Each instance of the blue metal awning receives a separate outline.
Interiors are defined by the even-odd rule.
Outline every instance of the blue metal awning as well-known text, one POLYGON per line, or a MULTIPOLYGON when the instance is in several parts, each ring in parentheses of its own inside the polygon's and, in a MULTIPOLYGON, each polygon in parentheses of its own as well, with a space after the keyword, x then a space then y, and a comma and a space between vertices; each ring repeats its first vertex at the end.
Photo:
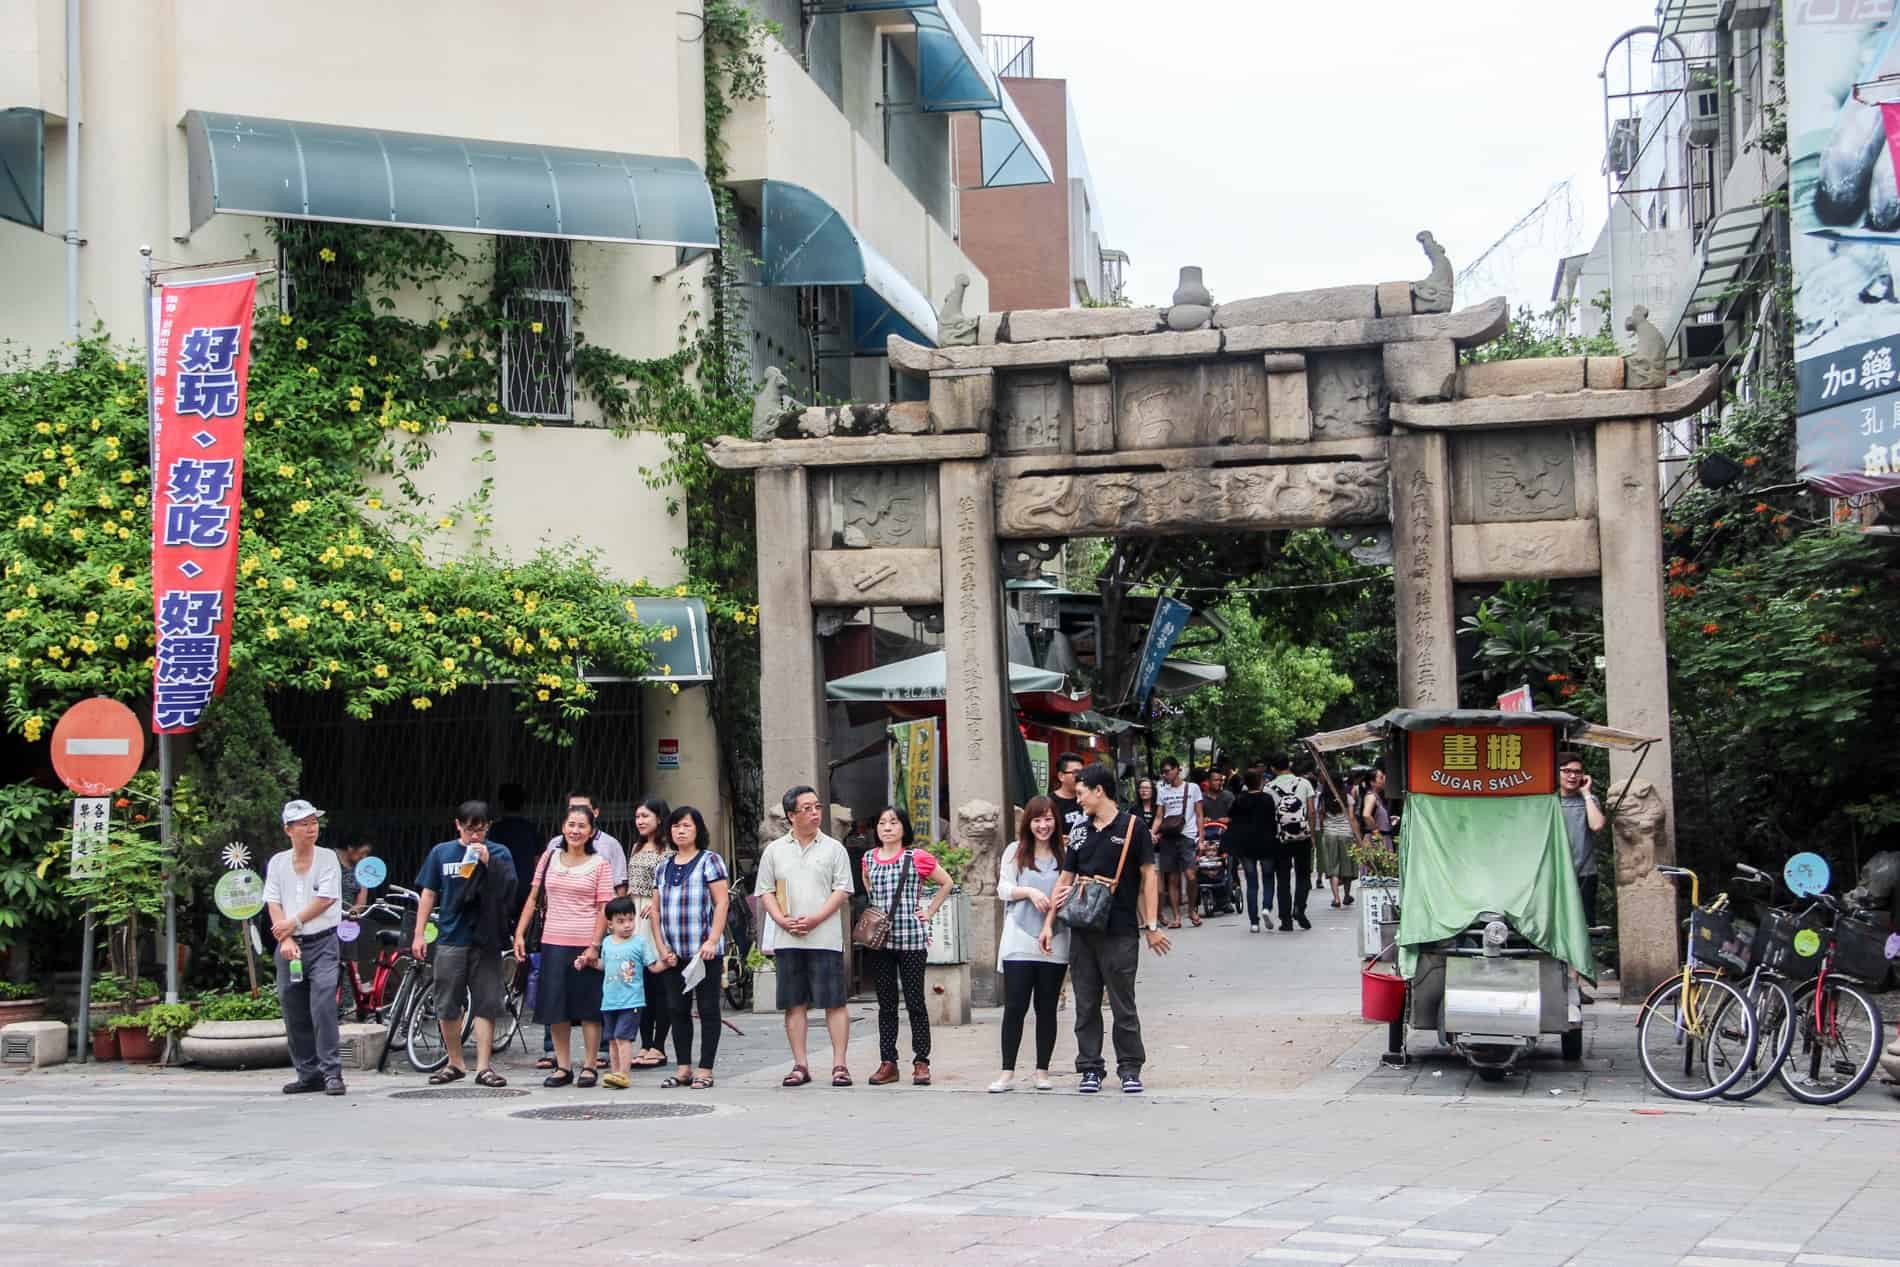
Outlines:
POLYGON ((635 678, 592 671, 583 665, 579 672, 583 680, 594 683, 631 681, 688 685, 712 681, 712 661, 709 618, 702 598, 696 597, 645 597, 633 599, 633 619, 641 626, 662 631, 672 629, 672 636, 651 638, 643 645, 654 661, 651 669, 635 678))
POLYGON ((700 168, 684 159, 378 130, 195 111, 186 112, 191 222, 194 229, 218 213, 514 235, 710 248, 720 244, 711 192, 700 168))
POLYGON ((984 55, 983 50, 947 0, 843 0, 845 12, 905 11, 915 26, 918 44, 917 108, 927 112, 974 112, 979 116, 981 143, 981 187, 987 188, 1049 183, 1053 178, 1053 165, 984 55))
POLYGON ((32 108, 9 108, 0 111, 0 217, 36 229, 44 229, 44 116, 40 110, 32 108))
POLYGON ((884 356, 890 334, 935 347, 938 334, 936 315, 927 298, 901 272, 866 242, 838 211, 812 191, 786 181, 761 181, 762 238, 761 243, 761 281, 767 286, 848 286, 852 288, 852 342, 857 355, 884 356))

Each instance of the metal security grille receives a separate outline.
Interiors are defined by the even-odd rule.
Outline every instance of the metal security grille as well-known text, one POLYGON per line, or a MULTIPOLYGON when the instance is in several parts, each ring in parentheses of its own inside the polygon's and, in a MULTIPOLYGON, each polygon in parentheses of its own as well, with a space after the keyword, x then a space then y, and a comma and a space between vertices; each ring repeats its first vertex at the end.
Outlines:
POLYGON ((625 842, 632 834, 631 818, 643 791, 639 784, 641 686, 629 683, 601 683, 589 715, 573 726, 574 744, 565 748, 533 737, 520 724, 509 687, 463 690, 437 699, 427 712, 391 708, 366 721, 347 716, 337 696, 286 691, 271 696, 272 721, 303 763, 302 783, 293 794, 310 800, 326 812, 325 840, 336 845, 349 838, 367 841, 388 866, 391 882, 409 886, 430 846, 453 837, 453 811, 464 799, 489 799, 499 817, 498 788, 513 781, 526 789, 523 813, 545 837, 553 837, 568 791, 586 791, 602 809, 601 827, 625 842))
POLYGON ((274 224, 278 268, 280 307, 286 313, 308 315, 345 308, 362 296, 366 274, 360 258, 351 247, 343 226, 317 221, 278 219, 274 224))
POLYGON ((571 370, 572 294, 571 243, 560 238, 506 237, 497 239, 496 284, 503 298, 502 380, 504 408, 515 415, 552 420, 573 419, 573 378, 571 370))

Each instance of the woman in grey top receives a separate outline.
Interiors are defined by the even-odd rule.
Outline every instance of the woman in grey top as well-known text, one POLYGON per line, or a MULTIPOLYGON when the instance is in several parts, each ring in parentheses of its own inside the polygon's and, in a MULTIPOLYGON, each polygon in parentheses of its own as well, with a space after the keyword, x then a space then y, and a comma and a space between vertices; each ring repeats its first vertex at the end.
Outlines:
MULTIPOLYGON (((645 931, 653 914, 657 870, 673 853, 664 837, 663 827, 671 812, 668 802, 657 796, 648 796, 635 811, 634 820, 637 839, 629 848, 627 867, 628 895, 636 905, 637 927, 645 931)), ((644 986, 647 1005, 641 1012, 641 1047, 630 1063, 631 1070, 660 1068, 668 1064, 664 1046, 667 1020, 661 976, 649 968, 644 970, 644 986)))
POLYGON ((1048 1090, 1052 1085, 1048 1072, 1056 1038, 1058 997, 1069 956, 1069 929, 1058 921, 1049 952, 1042 951, 1039 941, 1046 913, 1056 901, 1054 893, 1062 867, 1063 851, 1054 801, 1042 795, 1031 799, 1022 812, 1019 841, 1006 850, 1000 863, 998 897, 1005 905, 1005 917, 998 951, 1005 981, 1005 1010, 1002 1028, 1002 1072, 988 1090, 999 1094, 1012 1090, 1014 1069, 1025 1020, 1032 1002, 1037 1012, 1035 1089, 1048 1090))

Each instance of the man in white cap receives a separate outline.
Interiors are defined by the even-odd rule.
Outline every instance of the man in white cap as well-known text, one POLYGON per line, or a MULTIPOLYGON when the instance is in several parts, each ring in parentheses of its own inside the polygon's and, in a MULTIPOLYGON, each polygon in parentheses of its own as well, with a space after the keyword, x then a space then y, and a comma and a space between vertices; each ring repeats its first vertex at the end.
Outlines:
POLYGON ((264 892, 275 948, 276 980, 296 1079, 282 1088, 285 1095, 318 1091, 339 1096, 347 1091, 341 1074, 336 997, 340 955, 336 932, 342 917, 341 867, 333 851, 317 848, 322 812, 307 800, 295 799, 284 804, 281 820, 292 847, 273 856, 267 865, 264 892))

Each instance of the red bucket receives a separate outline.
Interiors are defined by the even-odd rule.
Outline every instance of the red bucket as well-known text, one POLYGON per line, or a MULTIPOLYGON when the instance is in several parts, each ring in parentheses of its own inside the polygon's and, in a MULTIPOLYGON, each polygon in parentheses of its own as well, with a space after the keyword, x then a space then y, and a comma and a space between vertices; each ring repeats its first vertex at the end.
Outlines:
POLYGON ((1378 958, 1374 956, 1362 969, 1362 1018, 1371 1022, 1396 1022, 1403 1018, 1407 983, 1399 976, 1373 970, 1378 958))

